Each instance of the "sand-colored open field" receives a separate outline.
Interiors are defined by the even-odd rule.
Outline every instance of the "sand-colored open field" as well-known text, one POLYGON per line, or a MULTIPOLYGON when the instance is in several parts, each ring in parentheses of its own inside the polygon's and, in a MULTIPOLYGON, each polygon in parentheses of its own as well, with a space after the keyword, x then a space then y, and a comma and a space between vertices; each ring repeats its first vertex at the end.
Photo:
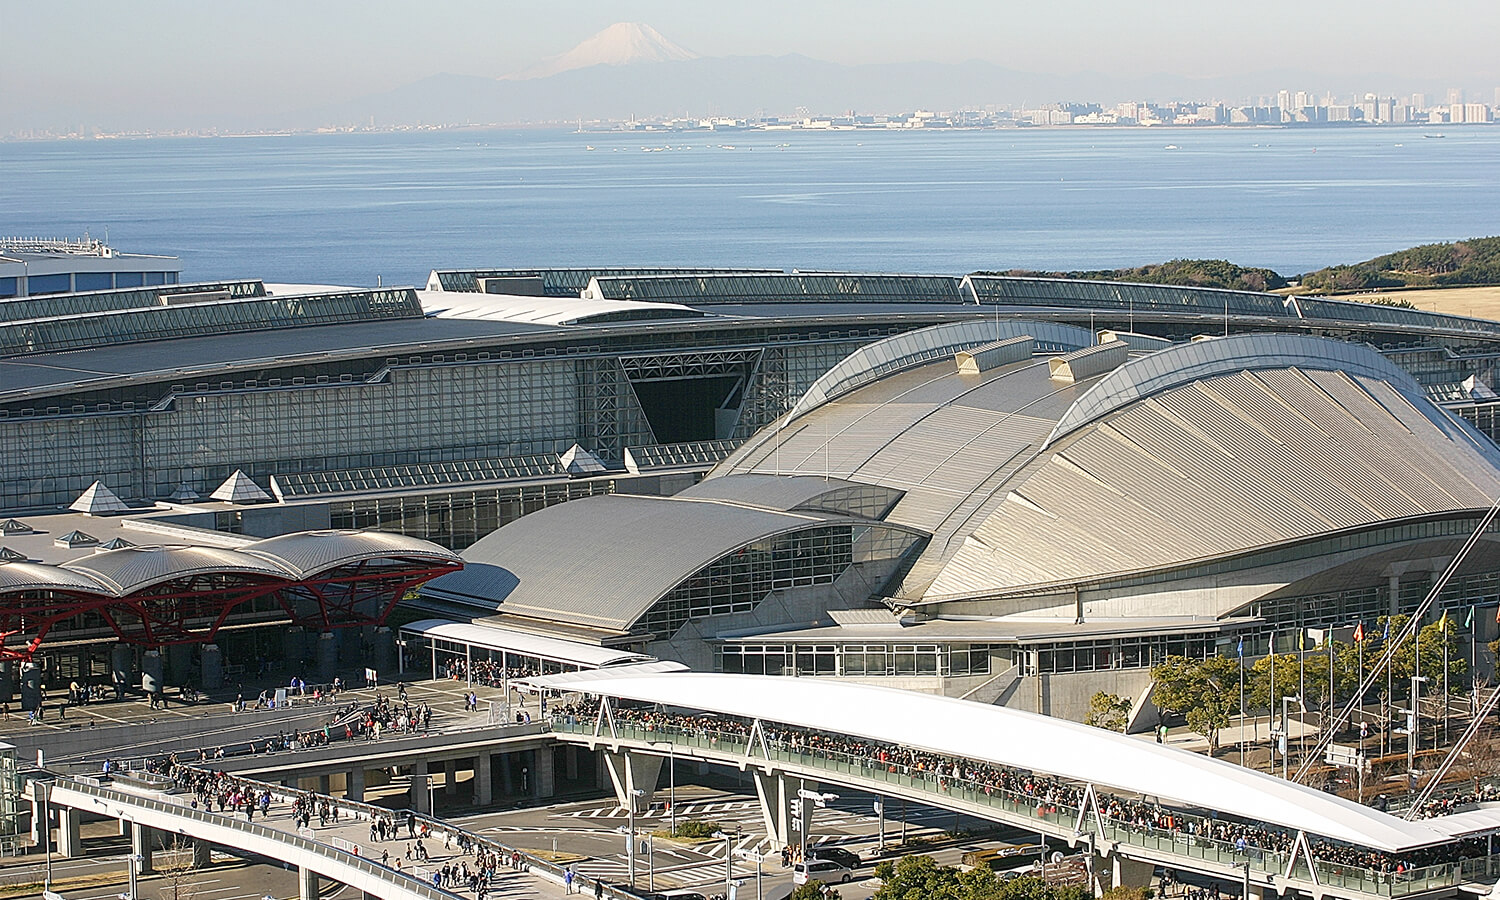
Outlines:
POLYGON ((1335 299, 1363 301, 1373 297, 1408 300, 1419 309, 1466 316, 1500 320, 1500 286, 1486 286, 1482 287, 1381 292, 1375 295, 1340 295, 1335 299))

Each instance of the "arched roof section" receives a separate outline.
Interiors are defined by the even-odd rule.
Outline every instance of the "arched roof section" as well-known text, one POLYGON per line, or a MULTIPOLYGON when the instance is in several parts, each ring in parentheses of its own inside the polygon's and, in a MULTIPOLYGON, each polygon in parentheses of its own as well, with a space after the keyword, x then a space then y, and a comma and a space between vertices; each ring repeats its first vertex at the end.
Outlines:
POLYGON ((1024 335, 1035 338, 1040 349, 1055 351, 1072 350, 1090 346, 1094 340, 1091 331, 1076 326, 1011 319, 989 321, 978 320, 944 324, 902 333, 861 347, 816 380, 793 407, 788 418, 795 418, 818 406, 886 375, 967 349, 1024 335))
POLYGON ((79 592, 112 597, 113 592, 110 586, 84 572, 78 572, 56 566, 26 562, 13 562, 0 566, 0 595, 28 591, 56 591, 79 592))
POLYGON ((62 570, 80 573, 105 585, 117 596, 124 596, 165 581, 201 574, 233 573, 272 577, 283 580, 293 577, 293 573, 266 559, 231 549, 191 546, 138 546, 100 553, 57 567, 62 570))
POLYGON ((1387 381, 1399 389, 1420 394, 1421 389, 1410 375, 1364 345, 1302 335, 1267 333, 1202 340, 1176 345, 1130 360, 1096 384, 1072 405, 1052 431, 1048 443, 1137 400, 1189 383, 1224 374, 1257 369, 1298 368, 1347 372, 1387 381))
MULTIPOLYGON (((1500 494, 1500 454, 1490 441, 1424 398, 1407 377, 1386 371, 1374 354, 1336 342, 1301 339, 1296 360, 1311 365, 1261 369, 1229 356, 1199 369, 1215 373, 1187 381, 1162 372, 1138 399, 1107 410, 1054 442, 1017 472, 997 495, 1003 500, 970 526, 961 544, 918 603, 1059 589, 1242 557, 1335 534, 1356 534, 1391 523, 1437 519, 1486 510, 1500 494)), ((1171 359, 1177 349, 1154 354, 1148 361, 1171 359)))
POLYGON ((601 494, 545 508, 506 525, 464 551, 465 569, 433 580, 423 587, 424 594, 522 616, 625 632, 662 596, 712 562, 756 541, 786 533, 833 524, 872 526, 869 522, 836 515, 781 511, 723 501, 601 494))
POLYGON ((372 559, 387 558, 420 557, 458 564, 462 564, 462 557, 450 550, 424 540, 386 532, 323 530, 289 534, 255 542, 242 547, 239 552, 258 558, 287 571, 297 578, 304 578, 341 566, 372 559))
MULTIPOLYGON (((603 670, 583 683, 558 682, 558 688, 810 728, 1046 774, 1187 806, 1209 806, 1223 813, 1387 852, 1397 852, 1451 841, 1449 833, 1429 823, 1406 821, 1322 791, 1182 749, 1158 745, 1094 727, 1004 707, 830 679, 683 672, 656 675, 612 676, 603 670)), ((547 677, 529 681, 547 686, 547 677)))

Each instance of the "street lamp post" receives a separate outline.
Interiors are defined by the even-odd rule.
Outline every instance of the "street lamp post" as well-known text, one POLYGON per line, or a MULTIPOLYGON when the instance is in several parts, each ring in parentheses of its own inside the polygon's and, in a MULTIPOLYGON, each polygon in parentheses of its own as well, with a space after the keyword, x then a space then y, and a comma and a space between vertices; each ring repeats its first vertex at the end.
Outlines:
POLYGON ((1289 739, 1289 719, 1288 704, 1296 702, 1300 708, 1304 708, 1301 695, 1282 696, 1283 713, 1281 723, 1283 748, 1283 778, 1288 779, 1288 762, 1291 743, 1289 739))
POLYGON ((677 810, 675 802, 675 744, 671 741, 651 741, 651 745, 665 744, 669 751, 669 796, 668 805, 670 834, 676 837, 676 816, 677 810))
POLYGON ((1414 788, 1415 756, 1419 737, 1420 721, 1419 705, 1420 695, 1420 685, 1428 680, 1426 676, 1414 675, 1411 679, 1410 703, 1411 707, 1408 719, 1408 750, 1407 754, 1408 762, 1408 784, 1409 790, 1414 788))
POLYGON ((629 835, 627 841, 628 880, 632 890, 635 885, 636 870, 635 827, 635 807, 636 799, 645 795, 645 791, 641 789, 632 789, 627 792, 628 812, 628 823, 629 835))
MULTIPOLYGON (((827 793, 821 793, 804 789, 799 789, 797 795, 800 802, 806 800, 812 801, 815 808, 824 808, 828 802, 838 799, 838 795, 827 793)), ((813 812, 809 811, 806 817, 798 817, 802 819, 800 842, 800 857, 804 865, 808 862, 807 851, 807 840, 813 812)))
POLYGON ((714 837, 724 839, 726 845, 725 864, 726 862, 725 877, 725 884, 724 897, 729 899, 733 875, 732 870, 733 848, 733 836, 726 831, 714 832, 714 837))

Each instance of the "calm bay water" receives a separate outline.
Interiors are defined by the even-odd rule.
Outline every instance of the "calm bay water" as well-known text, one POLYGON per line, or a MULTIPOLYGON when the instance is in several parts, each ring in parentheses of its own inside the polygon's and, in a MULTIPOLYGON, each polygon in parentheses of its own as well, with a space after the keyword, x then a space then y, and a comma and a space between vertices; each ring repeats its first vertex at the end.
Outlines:
POLYGON ((978 269, 1115 267, 1182 257, 1221 257, 1290 274, 1430 241, 1500 234, 1500 127, 1450 128, 1440 140, 1411 129, 1290 130, 1033 130, 1000 132, 607 134, 517 131, 0 144, 0 235, 80 236, 86 229, 126 251, 178 255, 190 280, 232 277, 339 284, 420 283, 434 266, 699 265, 958 273, 978 269))

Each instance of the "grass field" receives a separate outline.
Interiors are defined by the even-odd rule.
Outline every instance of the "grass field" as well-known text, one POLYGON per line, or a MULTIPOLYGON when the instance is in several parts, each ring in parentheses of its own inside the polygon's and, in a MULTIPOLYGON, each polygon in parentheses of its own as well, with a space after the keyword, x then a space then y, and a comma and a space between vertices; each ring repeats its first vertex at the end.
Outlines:
POLYGON ((1500 286, 1485 286, 1481 287, 1400 291, 1391 291, 1368 295, 1341 295, 1336 299, 1361 301, 1375 297, 1408 300, 1419 309, 1451 314, 1500 320, 1500 286))

